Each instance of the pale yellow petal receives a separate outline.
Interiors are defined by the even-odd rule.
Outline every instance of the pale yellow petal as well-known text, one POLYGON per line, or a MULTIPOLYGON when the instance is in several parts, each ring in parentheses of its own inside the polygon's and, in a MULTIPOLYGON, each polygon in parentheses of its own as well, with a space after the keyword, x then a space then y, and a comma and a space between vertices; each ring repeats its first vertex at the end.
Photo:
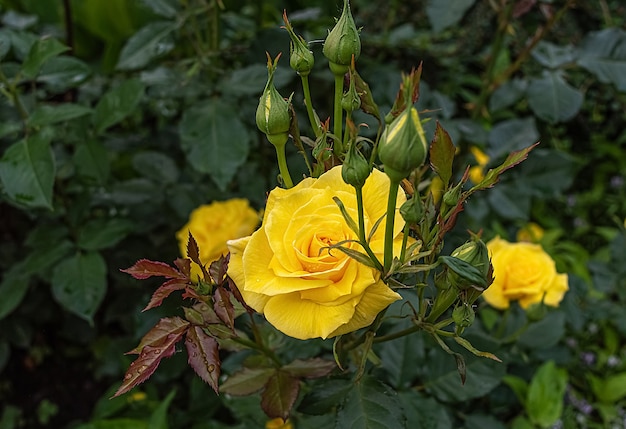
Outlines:
POLYGON ((230 258, 228 270, 228 274, 235 283, 243 298, 247 305, 259 312, 263 312, 265 305, 269 298, 266 296, 252 292, 247 291, 245 288, 245 274, 243 260, 243 255, 246 248, 252 237, 248 236, 237 240, 231 240, 227 242, 230 253, 230 258))

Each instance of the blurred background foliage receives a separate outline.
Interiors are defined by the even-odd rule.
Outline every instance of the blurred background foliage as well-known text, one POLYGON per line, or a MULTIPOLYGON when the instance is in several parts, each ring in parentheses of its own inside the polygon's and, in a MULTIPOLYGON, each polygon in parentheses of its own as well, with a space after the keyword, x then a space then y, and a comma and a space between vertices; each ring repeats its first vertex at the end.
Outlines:
MULTIPOLYGON (((332 111, 332 77, 321 54, 322 42, 341 6, 335 1, 125 0, 0 0, 0 269, 0 428, 50 427, 67 428, 261 427, 264 419, 256 397, 237 399, 216 395, 188 370, 180 353, 165 361, 150 382, 130 394, 109 401, 131 359, 124 355, 161 316, 175 313, 181 303, 172 298, 161 308, 141 313, 153 289, 118 272, 142 257, 169 262, 178 256, 175 234, 194 207, 216 200, 245 196, 260 210, 277 177, 273 149, 255 129, 254 112, 266 79, 265 53, 288 52, 288 34, 280 28, 284 8, 297 32, 310 42, 317 61, 310 80, 317 113, 324 119, 332 111)), ((358 67, 384 113, 392 106, 402 72, 424 63, 418 108, 431 120, 425 125, 431 136, 437 118, 449 132, 458 148, 460 162, 486 168, 501 161, 508 152, 542 141, 526 163, 506 174, 498 186, 469 200, 452 248, 464 241, 466 228, 511 239, 531 222, 541 227, 540 242, 570 279, 570 291, 560 308, 532 321, 518 306, 503 314, 481 305, 478 321, 467 333, 473 344, 500 356, 504 365, 468 358, 468 380, 461 389, 453 361, 419 335, 379 346, 383 378, 397 393, 410 428, 429 428, 626 427, 626 272, 624 267, 626 200, 626 6, 620 0, 417 0, 380 2, 356 0, 351 3, 364 48, 358 67), (477 148, 488 156, 482 162, 473 155, 477 148)), ((330 379, 313 383, 299 403, 296 428, 326 427, 334 421, 332 404, 342 398, 330 379)), ((293 92, 299 118, 306 118, 296 77, 284 59, 274 79, 283 96, 293 92)), ((283 340, 275 345, 283 353, 311 356, 330 351, 327 343, 283 340)), ((290 164, 305 172, 295 148, 289 148, 290 164)), ((223 370, 236 369, 239 363, 224 356, 223 370)))

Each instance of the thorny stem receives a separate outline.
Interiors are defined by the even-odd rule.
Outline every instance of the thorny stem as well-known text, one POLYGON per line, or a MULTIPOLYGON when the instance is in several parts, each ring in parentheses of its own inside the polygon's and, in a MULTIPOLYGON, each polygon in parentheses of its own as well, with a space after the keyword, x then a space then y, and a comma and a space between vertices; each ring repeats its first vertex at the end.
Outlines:
POLYGON ((316 120, 312 105, 308 76, 301 76, 305 105, 306 107, 311 127, 313 130, 316 138, 321 135, 321 130, 316 120))
POLYGON ((343 93, 343 74, 335 74, 334 110, 334 125, 333 132, 336 137, 334 144, 334 152, 337 157, 341 157, 343 153, 343 142, 342 138, 343 120, 343 110, 341 104, 343 93))
POLYGON ((384 247, 384 266, 385 272, 389 272, 393 258, 393 235, 395 215, 397 198, 400 181, 396 180, 390 180, 390 185, 386 217, 386 223, 384 247))

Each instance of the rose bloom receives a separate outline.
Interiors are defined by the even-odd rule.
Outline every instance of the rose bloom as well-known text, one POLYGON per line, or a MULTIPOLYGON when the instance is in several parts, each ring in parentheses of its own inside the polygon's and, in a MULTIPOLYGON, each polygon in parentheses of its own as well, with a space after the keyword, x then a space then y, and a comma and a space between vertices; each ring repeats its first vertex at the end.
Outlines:
POLYGON ((275 418, 266 422, 265 427, 265 429, 293 429, 293 426, 290 420, 284 421, 282 418, 278 417, 280 418, 275 418))
MULTIPOLYGON (((259 214, 249 206, 248 199, 231 199, 223 202, 214 202, 208 205, 202 205, 191 212, 188 223, 179 230, 176 234, 181 254, 186 257, 189 232, 192 234, 198 245, 200 260, 206 265, 228 253, 227 241, 249 235, 254 231, 259 222, 259 214)), ((195 279, 202 276, 201 270, 196 264, 192 264, 191 278, 195 279)))
MULTIPOLYGON (((358 262, 337 249, 329 250, 328 246, 342 242, 342 246, 366 253, 358 243, 343 241, 359 239, 357 234, 349 228, 333 198, 338 196, 352 218, 357 222, 357 206, 354 188, 344 183, 341 176, 341 166, 337 166, 316 179, 307 178, 291 189, 276 188, 270 192, 261 228, 251 236, 228 242, 231 255, 228 274, 234 280, 247 304, 257 311, 264 314, 269 323, 287 335, 298 339, 327 338, 351 332, 371 324, 378 313, 402 296, 391 290, 381 279, 379 271, 358 262)), ((372 226, 385 215, 390 181, 381 171, 374 170, 363 187, 363 199, 366 236, 370 233, 372 226)), ((384 251, 384 221, 373 234, 370 243, 371 249, 382 262, 384 251)), ((394 251, 398 254, 401 247, 404 222, 396 209, 394 251)), ((406 201, 405 193, 399 192, 397 208, 406 201)))
POLYGON ((522 308, 526 309, 533 304, 543 302, 547 305, 557 307, 568 289, 568 279, 566 274, 558 274, 553 260, 539 245, 526 242, 512 243, 497 237, 486 244, 490 254, 494 271, 494 280, 490 287, 484 291, 482 295, 491 306, 501 309, 509 308, 510 301, 518 301, 522 308))

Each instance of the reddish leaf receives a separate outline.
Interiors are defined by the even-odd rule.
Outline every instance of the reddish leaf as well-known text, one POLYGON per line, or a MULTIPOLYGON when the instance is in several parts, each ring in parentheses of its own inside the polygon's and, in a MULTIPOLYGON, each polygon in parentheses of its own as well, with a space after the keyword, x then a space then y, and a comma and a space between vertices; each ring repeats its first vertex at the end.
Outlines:
POLYGON ((275 372, 275 370, 271 368, 256 368, 252 369, 248 368, 244 368, 244 369, 232 375, 221 385, 220 390, 221 392, 237 396, 246 396, 261 390, 266 384, 270 378, 275 372))
POLYGON ((216 340, 207 334, 198 326, 194 326, 187 331, 185 344, 188 355, 188 363, 200 378, 211 386, 216 393, 218 393, 218 384, 220 373, 220 362, 218 350, 218 344, 216 340))
POLYGON ((135 278, 140 280, 149 278, 153 276, 159 276, 169 278, 174 278, 183 279, 186 277, 181 272, 167 264, 162 262, 148 260, 146 259, 141 259, 129 268, 120 270, 121 271, 129 274, 135 278))
POLYGON ((174 262, 174 263, 182 274, 189 278, 191 274, 191 262, 189 259, 185 258, 177 258, 174 262))
POLYGON ((293 377, 298 378, 319 378, 327 375, 338 366, 334 361, 325 360, 320 358, 313 358, 315 359, 303 360, 297 359, 287 365, 282 367, 282 370, 286 372, 293 377))
POLYGON ((202 266, 202 262, 200 261, 199 252, 199 248, 195 239, 191 233, 190 231, 188 236, 187 251, 187 255, 192 261, 201 266, 202 266))
POLYGON ((501 174, 505 171, 517 165, 527 159, 529 152, 537 146, 540 143, 538 142, 533 145, 518 151, 510 153, 503 163, 499 166, 488 171, 482 181, 467 192, 472 193, 479 190, 490 188, 497 183, 501 174))
POLYGON ((179 338, 172 342, 166 342, 160 347, 145 346, 138 358, 132 362, 125 374, 123 383, 113 396, 113 398, 121 395, 129 391, 136 386, 145 381, 155 372, 161 360, 174 354, 175 350, 175 343, 179 338))
POLYGON ((142 338, 139 345, 134 349, 125 354, 140 354, 145 346, 158 347, 164 343, 175 339, 174 343, 182 336, 189 326, 189 322, 186 321, 179 317, 173 317, 169 318, 163 318, 142 338))
POLYGON ((230 294, 225 288, 219 287, 215 289, 213 297, 214 304, 213 307, 218 317, 228 326, 232 329, 234 329, 234 309, 231 301, 230 300, 230 294))
MULTIPOLYGON (((218 317, 215 313, 212 307, 206 303, 202 302, 192 305, 192 308, 185 307, 184 309, 186 316, 188 312, 194 321, 192 323, 203 326, 203 325, 221 323, 220 319, 218 317)), ((187 317, 187 320, 191 321, 189 317, 187 317)))
POLYGON ((227 272, 228 266, 228 260, 229 258, 222 255, 218 260, 212 262, 209 267, 209 273, 212 280, 216 285, 221 285, 224 281, 227 272))
POLYGON ((429 158, 431 167, 440 178, 446 187, 447 187, 452 176, 452 167, 456 148, 455 147, 449 135, 437 120, 435 133, 430 146, 429 158))
POLYGON ((300 388, 300 381, 296 378, 292 377, 288 374, 279 370, 274 373, 269 379, 261 396, 261 406, 268 417, 273 418, 281 417, 286 420, 297 398, 300 388))
POLYGON ((248 306, 245 302, 237 286, 233 280, 229 277, 227 277, 228 286, 235 299, 240 303, 241 303, 248 313, 253 313, 256 311, 255 310, 248 306))
POLYGON ((185 280, 177 279, 172 279, 163 283, 153 294, 150 301, 146 307, 142 311, 148 310, 152 308, 160 306, 163 300, 169 296, 173 291, 185 289, 189 283, 185 280))

